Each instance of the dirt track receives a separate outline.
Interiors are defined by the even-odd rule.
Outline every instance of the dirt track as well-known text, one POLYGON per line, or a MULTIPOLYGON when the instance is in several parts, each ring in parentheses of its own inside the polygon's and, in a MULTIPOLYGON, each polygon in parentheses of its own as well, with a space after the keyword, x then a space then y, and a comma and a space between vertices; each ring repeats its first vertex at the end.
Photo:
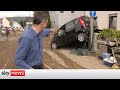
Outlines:
POLYGON ((5 37, 1 39, 3 40, 1 41, 0 42, 0 68, 3 69, 4 68, 9 69, 16 68, 16 67, 13 62, 14 58, 14 57, 18 43, 17 42, 19 36, 15 36, 11 35, 11 36, 8 41, 5 37))
MULTIPOLYGON (((50 56, 47 51, 46 53, 43 49, 43 58, 44 66, 45 68, 54 69, 78 69, 83 67, 81 67, 76 63, 72 61, 61 53, 57 51, 60 49, 58 49, 54 50, 50 48, 50 42, 52 38, 48 37, 44 37, 46 38, 43 38, 43 48, 47 50, 53 54, 53 56, 50 56), (54 56, 57 56, 57 58, 54 58, 54 56), (58 58, 61 60, 60 62, 58 59, 58 58)), ((2 37, 1 41, 0 42, 0 68, 3 69, 3 68, 8 69, 15 69, 17 68, 14 63, 14 57, 18 44, 18 42, 19 36, 17 36, 11 35, 8 41, 5 37, 2 37)))

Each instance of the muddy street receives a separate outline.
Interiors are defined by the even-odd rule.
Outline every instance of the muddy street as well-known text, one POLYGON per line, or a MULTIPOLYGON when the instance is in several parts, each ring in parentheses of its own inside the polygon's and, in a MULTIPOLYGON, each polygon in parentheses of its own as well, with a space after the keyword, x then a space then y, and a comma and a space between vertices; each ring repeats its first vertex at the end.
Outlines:
MULTIPOLYGON (((76 45, 70 46, 61 47, 57 49, 51 49, 50 44, 50 43, 52 39, 53 38, 47 37, 43 38, 43 62, 45 69, 85 69, 87 64, 88 66, 87 68, 93 69, 95 68, 109 68, 105 66, 102 61, 98 61, 96 64, 96 57, 79 56, 74 55, 70 54, 70 51, 74 48, 76 48, 76 45), (89 60, 92 59, 91 61, 89 60), (98 64, 98 67, 97 66, 98 64)), ((11 36, 8 41, 7 39, 6 41, 5 38, 3 38, 4 40, 2 41, 0 41, 0 68, 2 69, 6 68, 4 69, 17 69, 17 68, 14 63, 14 57, 18 44, 18 42, 20 35, 18 36, 11 35, 11 36)))
POLYGON ((59 48, 54 50, 55 49, 51 49, 50 44, 50 43, 52 39, 53 38, 47 37, 46 36, 43 40, 43 48, 44 46, 43 53, 44 51, 43 56, 44 60, 43 58, 44 63, 45 63, 51 67, 51 68, 56 69, 80 69, 84 67, 82 67, 76 63, 72 61, 64 55, 58 51, 62 48, 64 47, 59 48))

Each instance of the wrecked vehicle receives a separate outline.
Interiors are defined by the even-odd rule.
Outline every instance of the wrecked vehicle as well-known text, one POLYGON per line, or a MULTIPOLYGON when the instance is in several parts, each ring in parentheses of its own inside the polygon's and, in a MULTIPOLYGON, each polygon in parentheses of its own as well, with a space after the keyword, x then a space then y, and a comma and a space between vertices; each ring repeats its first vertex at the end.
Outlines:
MULTIPOLYGON (((58 48, 60 46, 66 45, 71 43, 75 41, 76 41, 83 44, 86 42, 88 42, 89 38, 90 28, 90 18, 87 16, 80 16, 82 17, 75 18, 75 19, 70 21, 59 28, 57 32, 53 38, 51 42, 51 48, 54 49, 58 48)), ((94 23, 94 31, 97 32, 101 30, 97 29, 97 24, 94 23)))

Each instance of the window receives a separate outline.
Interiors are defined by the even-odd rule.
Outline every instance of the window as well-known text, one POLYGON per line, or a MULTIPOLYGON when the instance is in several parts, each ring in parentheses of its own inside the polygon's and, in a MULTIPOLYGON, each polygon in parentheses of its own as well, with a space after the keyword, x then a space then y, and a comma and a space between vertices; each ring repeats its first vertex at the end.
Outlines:
POLYGON ((74 26, 74 23, 75 22, 71 21, 70 22, 66 24, 66 32, 70 31, 70 29, 71 31, 74 26))
POLYGON ((71 11, 71 13, 75 13, 75 11, 71 11))
POLYGON ((61 36, 65 33, 65 25, 61 27, 58 32, 58 35, 61 36))
POLYGON ((112 29, 116 29, 117 27, 117 14, 110 14, 109 17, 109 28, 112 29))
POLYGON ((64 13, 64 11, 60 11, 60 13, 64 13))
POLYGON ((61 36, 65 33, 63 29, 61 29, 58 31, 58 35, 61 36))
POLYGON ((78 24, 78 19, 75 19, 74 22, 76 24, 78 24))
POLYGON ((66 30, 65 29, 65 25, 63 25, 60 29, 66 30))

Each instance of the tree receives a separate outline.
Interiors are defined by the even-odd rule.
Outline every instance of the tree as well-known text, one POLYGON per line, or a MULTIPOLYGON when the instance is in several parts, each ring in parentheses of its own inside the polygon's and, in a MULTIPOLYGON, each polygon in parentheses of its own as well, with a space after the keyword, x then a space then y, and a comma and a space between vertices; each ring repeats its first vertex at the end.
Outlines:
POLYGON ((49 16, 50 16, 49 13, 49 11, 45 11, 45 13, 49 16))
POLYGON ((48 21, 47 28, 51 28, 51 21, 49 17, 48 21))
POLYGON ((10 26, 13 26, 13 22, 10 18, 9 21, 10 26))
POLYGON ((49 13, 49 11, 45 11, 45 13, 49 16, 48 21, 47 28, 51 28, 51 24, 52 24, 49 13))
POLYGON ((26 20, 20 20, 20 22, 19 22, 22 27, 24 28, 26 25, 26 20))

